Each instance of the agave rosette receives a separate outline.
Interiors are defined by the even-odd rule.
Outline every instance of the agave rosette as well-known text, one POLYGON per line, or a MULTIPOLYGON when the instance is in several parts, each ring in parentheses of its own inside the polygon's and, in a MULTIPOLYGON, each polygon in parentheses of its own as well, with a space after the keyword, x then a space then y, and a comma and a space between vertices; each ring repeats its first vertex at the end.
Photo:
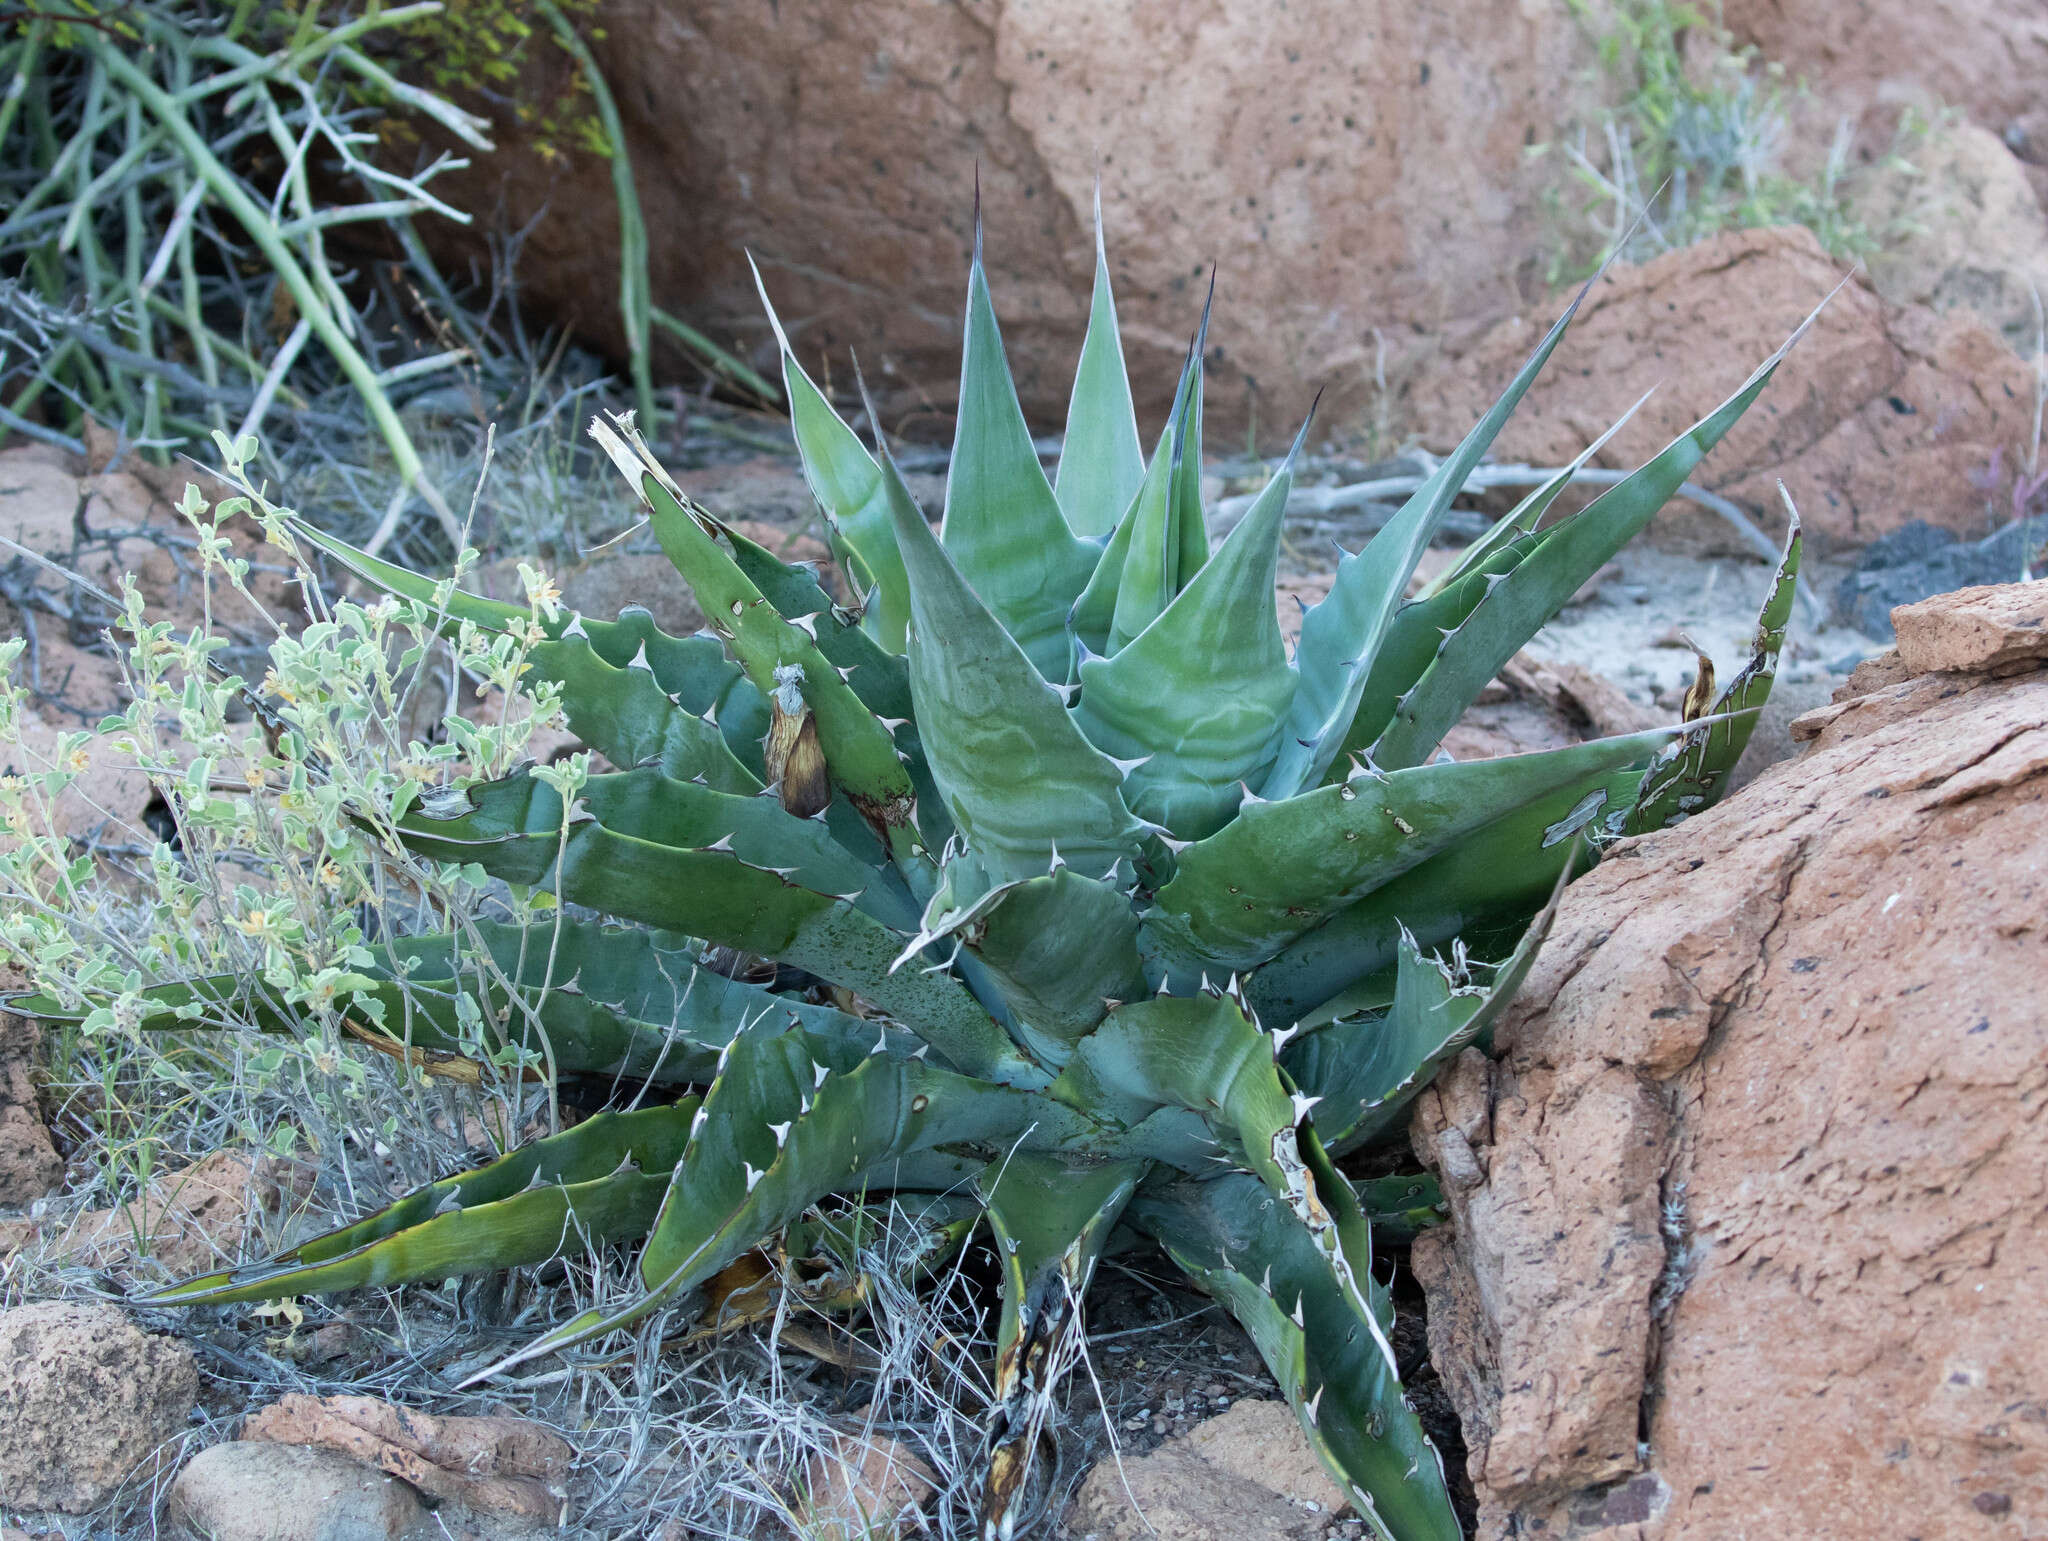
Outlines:
MULTIPOLYGON (((1413 1228, 1415 1184, 1350 1182, 1332 1158, 1400 1132, 1405 1104, 1501 1011, 1542 939, 1548 899, 1601 837, 1659 827, 1714 800, 1742 749, 1788 621, 1799 550, 1795 528, 1746 667, 1706 720, 1509 758, 1452 764, 1440 740, 1506 662, 1659 509, 1763 389, 1783 350, 1726 402, 1582 510, 1537 528, 1567 475, 1540 488, 1418 600, 1403 595, 1455 495, 1566 332, 1568 309, 1481 423, 1360 553, 1344 555, 1290 657, 1274 609, 1276 551, 1301 439, 1230 533, 1212 546, 1201 507, 1203 338, 1198 334, 1150 458, 1142 450, 1102 251, 1056 477, 1043 473, 1006 362, 977 244, 969 278, 959 413, 941 528, 931 528, 884 447, 871 452, 781 344, 797 448, 856 598, 850 605, 686 497, 623 418, 592 424, 709 623, 697 637, 664 636, 645 611, 550 618, 529 655, 536 675, 562 684, 570 727, 617 769, 563 797, 529 770, 431 795, 401 821, 412 850, 560 896, 542 945, 509 926, 477 929, 500 978, 482 1013, 512 1048, 546 1046, 556 1069, 697 1090, 596 1117, 271 1259, 189 1280, 155 1298, 197 1305, 386 1284, 527 1264, 610 1239, 641 1239, 639 1298, 559 1325, 506 1363, 577 1344, 682 1300, 740 1254, 832 1200, 944 1194, 987 1212, 1005 1284, 983 1527, 1011 1535, 1093 1265, 1114 1232, 1147 1236, 1246 1326, 1324 1461, 1376 1535, 1410 1541, 1457 1537, 1439 1460, 1403 1395, 1390 1345, 1394 1308, 1372 1257, 1373 1221, 1413 1228), (766 984, 711 967, 710 948, 780 964, 766 984)), ((389 943, 353 1003, 419 1053, 457 1053, 466 948, 447 935, 389 943)), ((485 629, 527 628, 529 612, 446 588, 303 530, 371 583, 485 629)), ((242 992, 220 978, 153 989, 151 1026, 242 992)))

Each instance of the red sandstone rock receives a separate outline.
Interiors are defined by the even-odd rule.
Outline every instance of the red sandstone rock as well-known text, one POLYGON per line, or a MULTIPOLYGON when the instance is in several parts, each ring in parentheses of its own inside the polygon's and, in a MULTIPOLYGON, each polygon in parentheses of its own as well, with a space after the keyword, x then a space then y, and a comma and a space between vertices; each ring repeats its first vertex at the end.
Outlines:
POLYGON ((1511 1533, 1695 1541, 1743 1535, 1966 1537, 1997 1534, 1996 1516, 2048 1513, 2048 1291, 2048 994, 2048 668, 2011 677, 1946 672, 1904 679, 1830 708, 1806 753, 1680 828, 1620 844, 1566 896, 1553 936, 1498 1034, 1499 1063, 1472 1055, 1418 1103, 1413 1139, 1442 1176, 1456 1224, 1416 1243, 1416 1268, 1431 1296, 1433 1356, 1464 1417, 1485 1538, 1511 1533))

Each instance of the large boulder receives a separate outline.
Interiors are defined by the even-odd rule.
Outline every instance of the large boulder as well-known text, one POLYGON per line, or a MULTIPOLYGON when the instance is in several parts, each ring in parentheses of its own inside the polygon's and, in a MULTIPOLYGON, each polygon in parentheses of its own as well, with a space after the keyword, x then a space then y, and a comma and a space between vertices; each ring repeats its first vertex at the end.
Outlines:
POLYGON ((1455 1221, 1417 1241, 1414 1263, 1429 1295, 1431 1350, 1464 1420, 1484 1538, 1531 1534, 1695 1541, 1739 1535, 1964 1537, 2005 1533, 2006 1517, 2048 1512, 2048 1225, 2048 718, 2048 582, 1948 595, 1898 613, 1902 652, 1862 666, 1835 703, 1801 721, 1810 747, 1717 808, 1671 831, 1623 842, 1566 894, 1553 936, 1498 1032, 1496 1062, 1470 1052, 1418 1105, 1412 1138, 1442 1177, 1455 1221))
MULTIPOLYGON (((1295 7, 1092 3, 940 5, 902 0, 606 0, 593 49, 617 99, 648 225, 653 300, 766 362, 774 355, 744 253, 751 249, 807 364, 848 385, 847 349, 856 348, 893 428, 917 403, 951 404, 978 172, 992 286, 1026 408, 1047 423, 1063 416, 1093 269, 1092 201, 1099 173, 1124 329, 1143 408, 1165 408, 1214 264, 1219 274, 1209 407, 1219 428, 1241 426, 1253 409, 1266 436, 1287 432, 1322 384, 1326 425, 1370 399, 1379 338, 1397 350, 1407 330, 1513 304, 1513 273, 1548 244, 1540 189, 1524 151, 1593 99, 1593 45, 1566 0, 1524 0, 1490 8, 1484 26, 1448 0, 1295 7)), ((499 122, 500 154, 480 158, 454 201, 522 223, 546 208, 521 251, 522 298, 618 349, 618 226, 609 174, 586 154, 524 154, 518 125, 499 122)), ((557 50, 539 49, 518 95, 546 101, 570 82, 573 66, 557 50)))
MULTIPOLYGON (((1694 474, 1699 483, 1778 519, 1777 481, 1793 493, 1811 541, 1823 550, 1866 543, 1916 518, 1975 537, 1996 523, 1985 481, 2002 463, 2007 481, 2032 439, 2035 373, 1974 311, 1890 305, 1859 278, 1842 285, 1843 270, 1802 226, 1729 232, 1635 267, 1615 268, 1595 286, 1556 359, 1495 442, 1498 458, 1558 466, 1573 458, 1646 390, 1656 392, 1596 459, 1610 468, 1637 466, 1740 387, 1825 298, 1828 302, 1759 400, 1694 474)), ((1565 303, 1563 296, 1485 331, 1418 377, 1410 392, 1410 408, 1428 447, 1448 451, 1487 407, 1565 303)))

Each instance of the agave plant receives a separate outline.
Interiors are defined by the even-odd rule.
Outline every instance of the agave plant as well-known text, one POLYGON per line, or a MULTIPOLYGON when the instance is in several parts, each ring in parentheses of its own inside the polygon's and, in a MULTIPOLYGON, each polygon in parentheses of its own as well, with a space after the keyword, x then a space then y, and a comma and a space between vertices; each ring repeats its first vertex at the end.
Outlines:
MULTIPOLYGON (((1696 721, 1507 759, 1452 763, 1439 741, 1501 667, 1651 517, 1762 390, 1783 350, 1723 405, 1582 511, 1538 527, 1569 471, 1538 490, 1416 600, 1403 596, 1450 503, 1560 340, 1576 301, 1470 436, 1360 553, 1344 555, 1290 658, 1274 609, 1276 551, 1301 437, 1242 520, 1212 549, 1200 501, 1203 341, 1198 331, 1162 434, 1143 455, 1102 249, 1056 478, 1042 471, 1005 360, 977 243, 969 277, 957 432, 940 529, 932 529, 882 443, 871 452, 810 380, 777 325, 797 447, 855 600, 837 604, 811 569, 787 564, 685 496, 623 417, 592 425, 705 616, 705 634, 667 637, 644 610, 547 618, 528 656, 563 692, 570 726, 616 768, 576 785, 532 771, 442 790, 402 816, 410 848, 564 900, 538 935, 508 926, 391 942, 355 990, 356 1013, 419 1054, 458 1052, 464 951, 482 943, 499 968, 482 1015, 512 1049, 546 1048, 552 1066, 691 1091, 588 1120, 268 1260, 179 1283, 156 1304, 250 1300, 514 1267, 611 1240, 641 1239, 638 1298, 564 1323, 504 1364, 575 1345, 683 1301, 727 1263, 837 1197, 918 1196, 951 1237, 985 1212, 1004 1283, 982 1523, 989 1539, 1014 1533, 1058 1379, 1081 1343, 1080 1300, 1113 1233, 1148 1237, 1244 1324, 1327 1466, 1380 1538, 1456 1538, 1440 1462, 1403 1394, 1390 1344, 1394 1308, 1372 1253, 1374 1219, 1412 1229, 1415 1183, 1349 1181, 1335 1158, 1400 1133, 1405 1105, 1451 1056, 1485 1036, 1541 943, 1547 899, 1605 837, 1665 825, 1717 796, 1769 686, 1799 559, 1796 524, 1747 669, 1696 721), (774 965, 735 978, 734 954, 774 965)), ((361 576, 458 624, 525 630, 531 613, 439 585, 300 528, 361 576)), ((153 989, 148 1022, 171 1027, 236 987, 222 978, 153 989)))

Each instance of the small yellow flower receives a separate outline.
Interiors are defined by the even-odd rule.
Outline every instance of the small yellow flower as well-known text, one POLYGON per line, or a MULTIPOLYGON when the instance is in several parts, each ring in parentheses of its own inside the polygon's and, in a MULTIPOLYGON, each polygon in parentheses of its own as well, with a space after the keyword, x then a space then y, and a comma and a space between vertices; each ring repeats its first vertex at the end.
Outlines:
POLYGON ((247 786, 252 790, 258 790, 264 786, 266 778, 265 773, 262 767, 252 762, 245 768, 244 779, 247 786))
POLYGON ((67 758, 67 767, 75 773, 83 773, 90 767, 91 761, 90 756, 83 745, 71 751, 67 758))
POLYGON ((339 888, 341 881, 341 874, 337 865, 331 859, 321 862, 316 874, 319 882, 329 888, 339 888))

